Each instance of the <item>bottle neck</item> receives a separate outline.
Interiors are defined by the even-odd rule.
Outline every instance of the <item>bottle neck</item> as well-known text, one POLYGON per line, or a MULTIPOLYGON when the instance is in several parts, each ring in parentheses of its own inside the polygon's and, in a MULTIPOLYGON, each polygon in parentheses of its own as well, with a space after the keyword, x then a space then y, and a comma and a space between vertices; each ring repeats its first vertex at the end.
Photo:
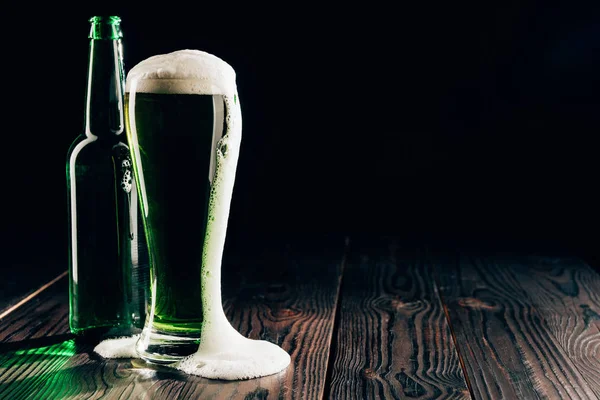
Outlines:
POLYGON ((121 39, 99 39, 91 38, 90 42, 85 115, 85 133, 87 137, 94 136, 101 138, 120 138, 124 130, 123 104, 124 84, 124 75, 121 39))

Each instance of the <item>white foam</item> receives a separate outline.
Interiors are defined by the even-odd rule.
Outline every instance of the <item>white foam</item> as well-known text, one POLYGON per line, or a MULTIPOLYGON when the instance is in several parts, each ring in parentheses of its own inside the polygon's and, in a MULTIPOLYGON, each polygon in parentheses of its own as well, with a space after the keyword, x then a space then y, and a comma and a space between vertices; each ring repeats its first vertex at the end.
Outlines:
MULTIPOLYGON (((131 69, 127 77, 126 91, 131 92, 129 108, 131 114, 135 109, 135 92, 154 93, 221 94, 225 103, 226 132, 217 144, 215 174, 212 182, 209 201, 209 213, 203 250, 201 279, 202 289, 203 322, 199 348, 197 352, 171 366, 190 374, 208 378, 233 380, 253 378, 278 373, 290 364, 290 355, 278 346, 267 341, 247 339, 232 327, 224 313, 221 298, 221 263, 241 141, 242 124, 240 107, 233 68, 216 56, 197 50, 181 50, 148 58, 131 69)), ((131 130, 132 146, 136 151, 137 135, 132 118, 131 130)), ((143 176, 141 172, 140 185, 142 201, 146 202, 143 176)), ((129 341, 123 344, 129 351, 136 346, 129 341)), ((144 171, 140 163, 136 170, 144 171)), ((135 162, 141 162, 138 154, 135 162)))
POLYGON ((174 365, 178 369, 189 374, 212 379, 235 380, 254 378, 278 373, 287 367, 290 363, 290 356, 280 347, 270 342, 262 340, 254 340, 244 337, 232 328, 218 327, 220 329, 204 330, 199 350, 194 354, 185 358, 174 365))
POLYGON ((218 57, 204 51, 187 49, 153 56, 142 61, 133 67, 127 74, 126 92, 130 92, 132 82, 137 81, 136 92, 151 93, 213 94, 232 94, 236 92, 235 71, 230 65, 218 57))
POLYGON ((139 338, 138 334, 133 336, 123 337, 103 340, 94 348, 94 352, 105 358, 137 358, 138 355, 135 349, 135 344, 139 338))

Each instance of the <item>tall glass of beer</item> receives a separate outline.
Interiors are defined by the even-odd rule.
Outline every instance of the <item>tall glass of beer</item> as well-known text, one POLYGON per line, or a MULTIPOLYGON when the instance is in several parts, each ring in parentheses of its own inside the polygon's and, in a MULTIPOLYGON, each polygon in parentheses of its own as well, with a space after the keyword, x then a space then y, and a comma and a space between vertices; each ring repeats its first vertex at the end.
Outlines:
POLYGON ((198 348, 203 324, 225 322, 221 303, 220 280, 221 261, 241 139, 241 114, 233 68, 218 57, 198 50, 180 50, 172 53, 154 56, 142 61, 129 71, 126 82, 125 104, 126 126, 150 257, 150 297, 144 329, 137 344, 137 352, 145 360, 158 363, 171 363, 195 352, 198 348))

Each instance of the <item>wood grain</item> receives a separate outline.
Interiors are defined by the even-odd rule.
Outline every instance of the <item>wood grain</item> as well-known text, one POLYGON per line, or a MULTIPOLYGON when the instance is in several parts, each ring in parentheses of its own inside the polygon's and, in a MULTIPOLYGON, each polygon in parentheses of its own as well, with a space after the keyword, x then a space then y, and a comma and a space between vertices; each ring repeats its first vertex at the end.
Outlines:
POLYGON ((341 272, 344 242, 340 240, 330 243, 288 245, 275 241, 280 246, 274 249, 272 244, 249 253, 230 253, 223 268, 223 293, 226 312, 233 326, 249 338, 269 340, 280 345, 291 354, 293 364, 281 373, 257 379, 230 382, 189 376, 172 369, 147 364, 139 360, 105 360, 93 353, 94 342, 89 344, 68 335, 66 279, 16 311, 3 322, 0 338, 0 398, 17 399, 34 397, 48 399, 179 399, 210 398, 219 399, 321 399, 323 394, 341 272))
POLYGON ((509 268, 526 292, 533 305, 543 319, 550 332, 565 351, 572 363, 579 371, 595 394, 600 398, 600 275, 578 258, 568 257, 534 256, 514 257, 501 258, 502 268, 509 268))
POLYGON ((469 393, 442 306, 436 294, 431 264, 425 261, 423 251, 399 249, 392 240, 390 245, 385 239, 379 243, 352 243, 344 274, 339 315, 339 328, 337 332, 335 360, 332 371, 330 397, 337 399, 470 399, 469 393))
MULTIPOLYGON (((7 260, 3 260, 3 272, 0 281, 0 315, 17 304, 28 296, 32 294, 42 286, 65 270, 64 263, 60 263, 56 261, 50 260, 43 262, 36 260, 30 260, 34 257, 28 256, 18 260, 13 260, 9 256, 7 260)), ((17 254, 23 255, 21 252, 17 254)))
POLYGON ((497 263, 497 258, 456 253, 435 258, 439 290, 449 316, 473 395, 477 399, 598 399, 584 377, 556 337, 552 334, 552 330, 535 306, 529 290, 522 285, 522 279, 514 274, 514 270, 497 263))

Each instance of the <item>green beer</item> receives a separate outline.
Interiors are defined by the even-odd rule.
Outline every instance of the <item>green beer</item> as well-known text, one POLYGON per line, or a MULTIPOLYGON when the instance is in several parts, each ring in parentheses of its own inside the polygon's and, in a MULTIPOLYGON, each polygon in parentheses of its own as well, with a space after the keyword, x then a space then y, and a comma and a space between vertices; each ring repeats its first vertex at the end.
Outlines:
POLYGON ((136 344, 136 351, 143 359, 158 363, 172 363, 175 368, 191 374, 218 379, 246 379, 277 373, 290 364, 290 355, 274 343, 246 338, 233 328, 225 315, 221 299, 221 265, 242 134, 242 118, 233 68, 220 58, 199 50, 180 50, 147 58, 130 70, 126 82, 126 125, 151 263, 151 299, 142 333, 136 344))
POLYGON ((148 58, 133 68, 128 75, 125 96, 126 131, 128 136, 150 260, 150 295, 144 328, 136 348, 141 357, 152 362, 169 363, 191 354, 198 349, 202 329, 207 323, 207 316, 222 309, 220 302, 220 261, 239 146, 240 124, 229 137, 231 121, 239 121, 239 107, 234 96, 226 96, 219 86, 222 72, 234 77, 232 68, 213 56, 195 51, 182 51, 159 57, 160 64, 155 65, 156 58, 148 58), (218 307, 206 306, 207 292, 219 300, 218 307))
MULTIPOLYGON (((142 208, 152 267, 151 278, 154 301, 153 309, 154 327, 161 332, 198 336, 202 321, 202 310, 200 277, 202 262, 202 254, 209 200, 212 144, 221 138, 213 136, 213 127, 215 123, 213 101, 223 103, 222 96, 213 95, 136 93, 134 112, 140 160, 143 169, 146 204, 142 203, 142 208)), ((126 115, 130 119, 129 93, 125 93, 126 115)))

